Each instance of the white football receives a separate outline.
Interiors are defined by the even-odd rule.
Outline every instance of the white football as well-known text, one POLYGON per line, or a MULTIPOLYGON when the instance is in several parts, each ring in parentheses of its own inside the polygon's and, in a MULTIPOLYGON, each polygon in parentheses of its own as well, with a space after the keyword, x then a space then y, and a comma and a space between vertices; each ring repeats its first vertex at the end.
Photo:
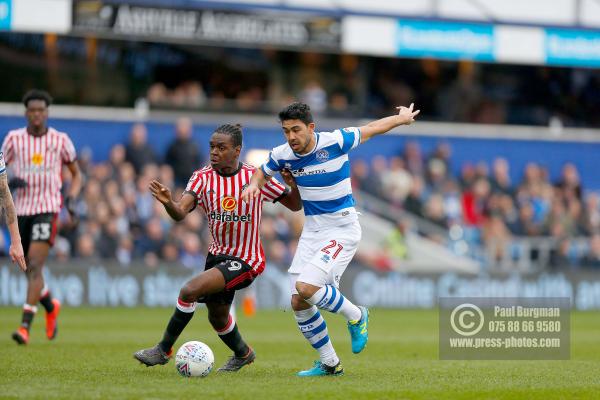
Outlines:
POLYGON ((175 358, 177 371, 184 377, 205 377, 210 373, 214 365, 214 355, 211 349, 204 343, 197 341, 190 341, 183 344, 178 350, 175 358))

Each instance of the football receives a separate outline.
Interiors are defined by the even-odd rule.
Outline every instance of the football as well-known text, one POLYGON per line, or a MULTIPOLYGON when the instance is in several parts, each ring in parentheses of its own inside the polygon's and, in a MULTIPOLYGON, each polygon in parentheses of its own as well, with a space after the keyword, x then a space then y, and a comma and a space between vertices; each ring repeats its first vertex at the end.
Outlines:
POLYGON ((214 355, 211 349, 204 343, 197 341, 190 341, 183 344, 178 350, 175 358, 177 371, 184 377, 206 377, 211 371, 214 364, 214 355))

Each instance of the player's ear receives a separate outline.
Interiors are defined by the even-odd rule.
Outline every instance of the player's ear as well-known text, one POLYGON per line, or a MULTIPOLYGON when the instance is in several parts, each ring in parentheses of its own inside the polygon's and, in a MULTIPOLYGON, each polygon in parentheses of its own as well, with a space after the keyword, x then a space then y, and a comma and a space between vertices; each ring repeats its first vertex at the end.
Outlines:
POLYGON ((314 122, 312 122, 307 125, 309 129, 310 132, 314 132, 316 126, 314 122))

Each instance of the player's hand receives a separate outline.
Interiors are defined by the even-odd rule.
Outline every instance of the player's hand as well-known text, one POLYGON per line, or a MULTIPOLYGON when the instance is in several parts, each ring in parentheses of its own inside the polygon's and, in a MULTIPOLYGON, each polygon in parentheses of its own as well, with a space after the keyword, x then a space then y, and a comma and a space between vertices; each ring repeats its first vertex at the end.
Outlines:
POLYGON ((20 241, 12 241, 11 239, 11 244, 9 250, 9 254, 11 259, 15 264, 16 262, 21 269, 24 273, 27 269, 22 245, 20 241))
POLYGON ((280 171, 280 173, 285 183, 289 186, 293 188, 295 188, 297 185, 294 177, 290 171, 286 169, 284 169, 280 171))
POLYGON ((241 196, 242 201, 248 203, 259 196, 260 192, 260 190, 256 185, 251 183, 248 186, 242 193, 241 196))
POLYGON ((10 190, 13 190, 21 188, 26 188, 27 186, 27 181, 21 178, 17 177, 13 177, 9 179, 8 185, 10 190))
POLYGON ((414 104, 415 103, 411 103, 411 104, 408 108, 403 106, 396 107, 399 111, 398 115, 401 119, 401 124, 404 125, 408 125, 412 124, 415 120, 414 118, 420 113, 420 110, 414 110, 413 112, 414 104))
POLYGON ((65 199, 64 203, 65 207, 67 210, 71 219, 71 221, 69 225, 69 229, 74 229, 79 223, 79 217, 76 210, 76 199, 71 196, 67 196, 65 199))
POLYGON ((169 204, 172 200, 171 193, 170 189, 165 186, 157 180, 153 180, 149 186, 150 191, 157 200, 163 204, 169 204))

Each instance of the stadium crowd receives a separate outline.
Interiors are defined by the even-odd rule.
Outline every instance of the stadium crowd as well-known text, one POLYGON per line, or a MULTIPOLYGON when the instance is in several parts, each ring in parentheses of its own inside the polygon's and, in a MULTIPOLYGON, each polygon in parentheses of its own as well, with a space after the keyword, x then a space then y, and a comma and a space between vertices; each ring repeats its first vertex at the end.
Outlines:
MULTIPOLYGON (((531 162, 525 169, 521 182, 511 182, 509 162, 499 157, 489 166, 482 162, 462 165, 458 175, 453 172, 450 146, 442 143, 430 154, 424 154, 416 142, 408 142, 400 155, 387 159, 378 155, 368 162, 355 157, 352 164, 353 185, 357 196, 366 193, 382 199, 393 208, 407 212, 441 228, 442 237, 425 232, 418 232, 450 247, 453 241, 464 241, 472 248, 482 248, 488 261, 500 263, 525 250, 514 245, 527 239, 547 241, 552 247, 546 264, 557 267, 578 266, 600 267, 600 197, 595 192, 584 193, 575 165, 565 164, 559 181, 551 182, 548 172, 543 166, 531 162)), ((86 182, 76 207, 80 220, 77 228, 72 229, 67 212, 60 214, 61 228, 52 252, 55 259, 64 260, 74 257, 93 259, 115 259, 126 267, 134 260, 142 260, 150 267, 158 265, 160 261, 181 263, 191 269, 202 268, 210 240, 205 218, 200 212, 193 212, 183 223, 175 224, 148 191, 149 181, 157 178, 173 190, 175 198, 179 197, 193 171, 205 162, 204 150, 191 137, 192 125, 190 120, 184 118, 176 121, 173 141, 163 154, 158 154, 147 142, 146 126, 142 124, 133 124, 128 144, 115 144, 107 161, 92 164, 89 152, 81 150, 79 160, 86 182)), ((284 266, 290 263, 303 222, 302 213, 290 213, 275 205, 267 207, 263 215, 262 234, 268 261, 284 266)), ((400 245, 408 230, 419 231, 418 227, 403 220, 393 220, 396 230, 381 247, 394 247, 400 259, 408 256, 406 249, 400 245)), ((377 268, 388 265, 382 258, 374 260, 359 255, 358 261, 377 268)), ((65 186, 69 185, 68 174, 64 174, 65 186)), ((538 257, 532 249, 530 257, 538 257)))
MULTIPOLYGON (((386 200, 392 206, 427 220, 448 231, 450 238, 465 240, 470 245, 484 246, 490 263, 507 262, 506 258, 516 257, 519 250, 518 242, 538 240, 545 240, 551 247, 548 264, 555 267, 581 266, 600 267, 600 198, 596 192, 584 193, 576 167, 572 164, 564 164, 560 178, 555 182, 551 182, 547 168, 532 162, 527 165, 519 182, 511 182, 509 162, 502 158, 496 158, 490 167, 484 162, 462 164, 459 174, 454 174, 451 165, 451 148, 446 144, 440 144, 430 155, 423 154, 417 142, 408 142, 403 153, 388 160, 382 157, 374 157, 369 164, 362 160, 353 160, 353 186, 357 189, 386 200)), ((406 223, 398 224, 400 230, 408 229, 406 223)), ((533 251, 528 256, 534 258, 539 255, 533 251)))

